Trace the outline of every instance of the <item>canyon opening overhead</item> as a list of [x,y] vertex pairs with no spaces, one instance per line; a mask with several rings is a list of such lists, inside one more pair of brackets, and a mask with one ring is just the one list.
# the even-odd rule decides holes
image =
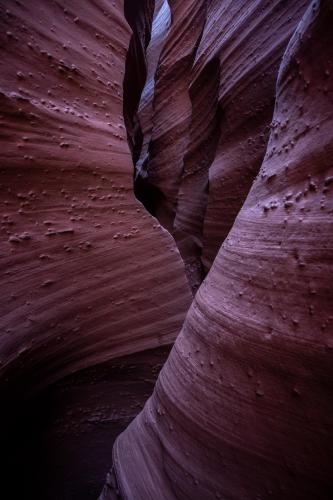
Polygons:
[[8,499],[61,500],[329,500],[333,494],[333,0],[0,0],[0,311],[1,497]]

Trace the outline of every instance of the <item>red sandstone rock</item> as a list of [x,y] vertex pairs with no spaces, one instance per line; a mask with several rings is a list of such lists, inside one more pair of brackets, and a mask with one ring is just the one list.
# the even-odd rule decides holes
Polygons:
[[[275,0],[256,2],[228,2],[214,1],[209,4],[206,22],[191,74],[190,94],[192,105],[191,134],[184,162],[184,168],[179,192],[175,228],[189,238],[197,241],[205,270],[209,269],[223,241],[227,235],[246,197],[263,160],[274,106],[276,78],[283,52],[308,3],[307,0],[281,2]],[[192,257],[184,251],[185,260]]]
[[[256,3],[244,2],[192,2],[188,7],[186,18],[195,17],[198,28],[188,32],[186,23],[178,21],[183,18],[184,2],[173,2],[174,20],[159,67],[153,119],[154,127],[147,163],[147,182],[161,190],[160,197],[156,199],[153,211],[174,236],[185,262],[189,281],[194,291],[199,287],[205,271],[209,269],[221,244],[226,237],[260,167],[267,144],[270,123],[273,112],[277,72],[283,52],[307,4],[307,0],[281,2],[276,0]],[[177,64],[185,51],[183,64]],[[168,45],[173,49],[167,53]]]
[[223,498],[328,499],[332,490],[332,393],[333,383],[332,360],[333,309],[332,282],[333,212],[332,179],[333,129],[332,82],[333,64],[332,43],[333,3],[329,0],[310,5],[287,48],[279,70],[275,108],[269,141],[263,164],[246,200],[208,275],[197,294],[170,356],[159,377],[154,393],[139,416],[117,440],[113,451],[115,472],[123,499],[207,499]]
[[[202,281],[201,257],[207,271],[224,240],[210,273],[199,290],[172,353],[143,412],[119,438],[113,451],[115,467],[100,498],[111,499],[118,486],[124,499],[195,499],[226,498],[327,499],[331,490],[332,432],[332,236],[333,190],[332,32],[332,0],[313,3],[299,26],[281,62],[283,52],[308,2],[302,0],[245,2],[170,0],[172,24],[167,36],[162,0],[155,2],[155,20],[161,18],[148,48],[154,1],[34,1],[30,3],[5,0],[0,13],[1,86],[0,91],[1,159],[0,176],[1,232],[1,289],[0,392],[5,416],[12,418],[13,433],[7,436],[7,451],[16,438],[18,454],[9,482],[15,493],[16,472],[39,471],[34,434],[30,437],[22,402],[29,407],[41,431],[44,483],[52,473],[49,489],[32,489],[35,498],[64,498],[76,490],[72,499],[91,499],[91,483],[108,460],[114,437],[137,412],[149,392],[168,348],[146,350],[174,341],[190,302],[182,261],[172,238],[133,196],[133,167],[130,150],[145,188],[136,192],[172,233],[183,256],[193,291]],[[142,102],[138,102],[146,79],[146,47],[148,51],[148,76]],[[40,400],[23,399],[45,388]],[[52,401],[55,406],[45,421],[43,411]],[[59,468],[67,478],[63,487],[58,479]],[[267,152],[268,128],[275,103]],[[279,66],[276,102],[274,95]]]
[[153,208],[154,212],[165,227],[172,231],[173,221],[175,215],[180,178],[182,170],[184,153],[188,140],[188,132],[191,114],[191,105],[188,92],[188,88],[190,81],[190,74],[195,54],[195,47],[201,34],[205,19],[206,2],[202,0],[192,0],[185,2],[169,0],[172,23],[161,56],[157,71],[154,101],[154,108],[152,138],[149,148],[149,159],[147,165],[148,182],[160,191],[160,198]]
[[77,370],[117,357],[172,342],[178,332],[190,302],[182,261],[171,237],[145,210],[133,195],[133,167],[127,142],[123,114],[123,83],[126,57],[131,33],[124,16],[122,1],[96,3],[91,1],[53,2],[37,0],[28,6],[21,2],[3,2],[1,12],[1,173],[1,303],[0,384],[2,392],[13,394],[13,387],[17,385],[21,392],[31,392]]

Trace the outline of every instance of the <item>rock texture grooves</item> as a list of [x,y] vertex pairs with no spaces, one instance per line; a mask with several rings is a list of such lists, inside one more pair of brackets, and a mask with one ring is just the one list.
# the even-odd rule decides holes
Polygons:
[[202,2],[198,0],[186,3],[178,1],[170,2],[173,21],[157,72],[156,92],[154,101],[153,130],[147,163],[147,183],[155,188],[151,210],[174,236],[185,261],[188,279],[194,292],[198,288],[205,273],[210,267],[222,242],[227,235],[259,169],[265,152],[274,105],[276,77],[283,52],[308,3],[307,0],[288,1],[232,2],[222,1]]
[[[188,150],[191,156],[191,148],[198,143],[198,136],[203,137],[202,129],[215,122],[215,131],[207,136],[214,142],[207,148],[206,161],[196,161],[197,153],[189,164],[185,163],[179,197],[175,227],[192,237],[200,236],[202,251],[202,260],[205,270],[209,269],[223,241],[231,228],[237,214],[243,204],[262,162],[267,143],[270,124],[274,106],[276,77],[283,52],[308,2],[303,0],[281,2],[280,0],[255,2],[210,2],[207,13],[207,19],[191,75],[190,93],[195,93],[197,97],[192,102],[192,131]],[[208,74],[217,87],[214,93],[205,98],[206,87],[199,82]]]
[[191,0],[187,2],[181,2],[177,0],[169,0],[172,22],[166,42],[162,52],[157,71],[154,104],[153,126],[151,142],[149,148],[149,158],[147,164],[148,181],[159,195],[155,194],[155,203],[152,207],[153,212],[165,227],[172,231],[177,202],[177,196],[182,168],[184,151],[187,145],[191,111],[191,105],[188,90],[190,79],[190,73],[194,58],[197,44],[203,28],[205,18],[206,2],[202,0]]
[[220,75],[220,66],[218,58],[214,58],[206,65],[192,84],[189,91],[192,105],[192,115],[190,131],[190,138],[183,164],[176,216],[174,223],[174,234],[182,255],[186,264],[186,268],[189,281],[194,291],[199,287],[204,276],[201,259],[203,239],[203,225],[208,198],[209,181],[208,177],[209,167],[214,159],[220,134],[220,112],[218,98]]
[[12,368],[13,377],[32,375],[38,385],[93,363],[173,341],[190,300],[181,263],[172,239],[135,199],[132,190],[133,169],[127,144],[122,112],[122,82],[130,32],[122,13],[122,2],[111,8],[105,3],[103,10],[87,0],[80,19],[76,15],[82,2],[67,7],[35,0],[33,11],[29,12],[20,4],[10,2],[2,12],[2,86],[1,91],[2,147],[1,190],[2,220],[2,281],[1,302],[2,319],[1,365],[2,381]]
[[[138,79],[133,81],[131,89],[137,101],[143,86],[145,73],[143,48],[148,43],[153,2],[140,2],[142,17],[136,16],[132,34],[124,15],[124,1],[88,0],[19,2],[1,1],[0,65],[1,71],[0,99],[1,153],[0,184],[1,227],[0,356],[0,391],[3,408],[2,417],[14,408],[5,401],[16,402],[68,375],[115,358],[172,343],[178,333],[191,300],[182,261],[172,238],[145,210],[133,195],[133,167],[123,115],[123,85],[126,57],[132,36],[131,50],[135,51]],[[133,1],[125,13],[130,18]],[[125,112],[131,110],[128,99]]]
[[[290,41],[279,70],[275,107],[268,145],[262,166],[249,194],[215,260],[210,272],[197,293],[182,330],[160,375],[154,392],[143,411],[117,440],[113,451],[115,472],[123,499],[248,499],[259,498],[328,500],[332,491],[332,407],[333,372],[332,368],[333,300],[332,292],[333,270],[332,254],[333,246],[333,101],[333,53],[333,3],[329,0],[311,3]],[[230,7],[237,3],[221,2]]]

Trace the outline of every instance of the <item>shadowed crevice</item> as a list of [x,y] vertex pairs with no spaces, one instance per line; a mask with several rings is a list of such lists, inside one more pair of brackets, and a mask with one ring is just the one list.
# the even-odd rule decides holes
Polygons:
[[154,123],[154,105],[155,85],[157,77],[159,59],[166,41],[171,22],[171,11],[167,0],[162,0],[155,3],[155,8],[151,39],[147,51],[147,78],[141,96],[136,115],[136,121],[138,125],[137,132],[133,149],[134,175],[134,191],[137,198],[151,215],[158,217],[158,208],[165,200],[165,196],[159,188],[151,183],[148,175],[149,151]]
[[132,156],[134,165],[135,165],[140,155],[142,140],[142,133],[137,114],[141,96],[146,80],[147,75],[146,52],[151,36],[151,31],[155,1],[153,0],[124,0],[124,12],[126,20],[131,28],[133,33],[130,42],[126,58],[123,88],[123,112],[127,135],[128,142]]
[[201,260],[203,241],[203,228],[209,193],[209,169],[215,158],[220,135],[221,110],[219,103],[220,68],[218,59],[213,59],[204,68],[190,87],[190,96],[192,107],[192,114],[189,145],[184,160],[184,166],[179,189],[177,210],[174,224],[176,240],[185,263],[188,279],[193,291],[197,290],[205,276],[205,272]]

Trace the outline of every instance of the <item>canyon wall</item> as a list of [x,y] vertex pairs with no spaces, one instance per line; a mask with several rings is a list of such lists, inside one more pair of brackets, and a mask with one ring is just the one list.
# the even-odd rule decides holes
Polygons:
[[9,498],[29,497],[52,500],[89,500],[93,498],[130,500],[247,499],[327,500],[332,492],[333,424],[332,390],[333,316],[333,171],[332,0],[70,0],[2,0],[0,12],[0,147],[1,261],[0,322],[0,376],[3,494]]
[[[145,49],[149,42],[154,2],[147,0],[139,2],[76,0],[70,2],[35,0],[28,2],[1,1],[0,66],[1,70],[0,109],[1,135],[0,202],[1,206],[0,387],[4,424],[1,441],[9,439],[8,450],[17,441],[16,460],[21,461],[23,439],[29,439],[30,432],[24,412],[30,397],[51,389],[51,384],[94,366],[120,359],[131,367],[128,386],[135,396],[135,384],[140,376],[133,367],[141,363],[140,352],[158,348],[158,363],[154,362],[154,353],[142,357],[146,364],[146,379],[155,380],[157,373],[153,366],[161,363],[169,351],[160,347],[171,344],[178,333],[191,300],[182,260],[172,238],[135,198],[133,191],[133,166],[127,135],[131,146],[131,126],[145,81]],[[111,383],[109,396],[105,396],[101,382],[99,401],[92,401],[84,425],[93,415],[93,405],[111,405],[109,425],[104,412],[100,412],[103,426],[128,425],[129,419],[122,416],[124,401]],[[57,395],[59,402],[56,412],[62,417],[61,429],[84,427],[81,420],[70,416],[70,403],[61,410],[61,397]],[[59,490],[63,477],[54,476],[42,498],[67,498],[66,486]],[[79,392],[71,388],[74,406],[84,408],[90,382],[87,377]],[[149,382],[137,397],[132,419],[152,389]],[[43,451],[47,456],[57,455],[57,440]],[[33,460],[34,442],[21,474]],[[104,469],[99,472],[104,478],[111,460],[105,456]],[[71,436],[64,456],[73,454]],[[100,460],[93,449],[90,460]],[[14,418],[18,419],[13,430],[8,430]],[[81,483],[87,480],[84,473],[80,478]],[[48,460],[44,457],[35,468]],[[78,452],[75,461],[83,460]],[[36,486],[43,478],[36,478]],[[102,481],[93,495],[102,487]]]
[[[267,145],[269,129],[273,113],[277,73],[284,50],[308,2],[303,0],[281,2],[272,0],[257,2],[210,2],[207,14],[207,19],[192,71],[190,91],[192,102],[192,126],[190,143],[184,161],[184,168],[178,196],[178,205],[175,227],[189,238],[196,238],[202,255],[201,262],[205,271],[209,269],[223,241],[227,235],[248,193],[252,183],[259,170]],[[214,88],[208,90],[207,79]]]
[[185,262],[189,283],[195,293],[212,263],[222,242],[228,233],[259,169],[265,152],[274,105],[276,77],[283,52],[308,2],[304,0],[282,2],[276,0],[256,2],[176,2],[170,2],[173,21],[158,68],[154,101],[153,130],[146,167],[148,184],[158,190],[159,196],[155,196],[151,211],[174,236]]
[[[218,235],[222,239],[226,236],[208,275],[196,294],[181,332],[159,377],[153,394],[143,411],[117,439],[113,451],[114,472],[121,497],[125,499],[205,499],[222,498],[329,499],[332,491],[332,404],[333,372],[332,368],[333,276],[332,255],[333,215],[333,93],[332,78],[333,64],[332,43],[333,3],[329,0],[311,3],[297,27],[296,16],[304,7],[303,2],[256,2],[252,17],[242,26],[240,15],[238,42],[247,37],[249,23],[252,18],[257,50],[250,46],[248,56],[227,60],[228,49],[224,48],[223,76],[230,74],[230,81],[220,77],[220,88],[225,99],[236,81],[234,102],[229,102],[220,122],[221,136],[209,175],[208,215],[213,213],[218,182],[224,179],[220,204],[215,204],[224,228]],[[277,54],[263,43],[271,31],[281,54],[289,32],[288,21],[296,28],[279,64]],[[232,16],[242,2],[211,2],[216,14],[206,22],[214,24],[218,8]],[[269,110],[272,106],[274,74],[278,67],[274,112],[265,154]],[[260,77],[248,74],[245,81],[241,79],[252,59],[262,63]],[[261,83],[259,107],[256,111],[256,84],[267,77],[267,91]],[[203,234],[209,239],[209,224],[213,224],[208,217]],[[284,22],[269,17],[279,10]],[[235,17],[228,29],[235,31],[237,24]],[[249,98],[247,124],[243,113]],[[192,163],[193,148],[189,151],[187,162]],[[106,488],[100,498],[111,498]],[[247,197],[246,192],[252,178],[254,182]],[[292,14],[281,11],[288,4]],[[249,2],[243,2],[243,8],[249,10]],[[236,209],[245,201],[236,218]],[[255,177],[263,153],[263,163]],[[207,261],[212,256],[207,245]],[[235,220],[229,233],[228,229],[234,216]],[[216,90],[209,94],[216,100]],[[228,210],[224,219],[224,202]],[[197,91],[193,88],[193,103]]]
[[172,238],[145,210],[133,195],[133,169],[124,127],[122,89],[130,31],[123,14],[123,3],[72,2],[70,8],[58,2],[46,2],[34,1],[34,10],[10,1],[2,12],[1,68],[2,80],[1,96],[2,154],[1,184],[2,228],[1,351],[1,380],[12,370],[13,377],[34,378],[37,385],[44,385],[78,369],[114,357],[169,343],[175,338],[190,301],[182,263]]
[[176,210],[179,179],[182,169],[182,158],[187,145],[188,131],[191,114],[191,105],[188,92],[188,88],[190,81],[190,73],[195,53],[195,47],[202,31],[205,17],[206,4],[204,0],[192,0],[188,2],[180,2],[176,0],[169,0],[171,15],[171,26],[162,51],[156,73],[153,103],[153,119],[149,155],[145,168],[145,174],[148,184],[147,190],[153,186],[155,196],[151,209],[152,213],[157,216],[163,225],[171,231]]

